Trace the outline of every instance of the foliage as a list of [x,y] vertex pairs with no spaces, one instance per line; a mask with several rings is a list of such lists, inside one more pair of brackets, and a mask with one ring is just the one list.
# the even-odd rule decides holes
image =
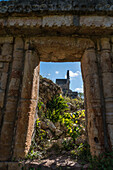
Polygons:
[[[77,137],[81,135],[81,132],[84,127],[85,130],[84,118],[85,120],[85,110],[79,110],[73,113],[67,112],[68,111],[69,111],[66,99],[60,96],[55,96],[52,100],[48,102],[46,106],[43,103],[43,102],[38,103],[39,113],[41,113],[41,117],[42,116],[49,119],[50,120],[54,123],[59,121],[60,123],[66,127],[66,133],[73,139],[74,143],[77,138]],[[76,107],[80,108],[79,107],[79,103],[82,102],[78,100],[80,99],[73,99],[74,103],[76,103]]]
[[113,168],[113,151],[111,152],[106,152],[102,154],[99,155],[99,157],[96,157],[96,156],[90,159],[90,164],[89,169],[104,170],[112,170]]
[[85,142],[80,144],[77,148],[77,153],[79,161],[80,160],[82,160],[82,162],[84,165],[87,161],[88,163],[91,158],[90,148],[89,144],[85,141]]
[[43,147],[46,136],[46,132],[42,129],[40,127],[40,121],[38,118],[36,121],[36,127],[35,138],[32,142],[29,153],[28,154],[26,157],[26,159],[28,159],[32,160],[37,158],[41,158],[43,153]]
[[65,125],[67,130],[68,135],[72,138],[74,142],[76,141],[77,137],[79,137],[81,135],[81,131],[84,127],[85,128],[82,124],[81,126],[80,119],[81,117],[85,115],[85,110],[80,110],[82,111],[79,111],[75,113],[71,114],[73,113],[65,113],[65,111],[63,115],[60,115],[60,119],[61,123]]
[[38,116],[42,119],[46,118],[46,107],[43,102],[39,101],[41,102],[38,102]]
[[68,139],[64,138],[64,140],[62,144],[63,145],[63,149],[67,151],[70,151],[72,148],[73,150],[75,145],[72,140],[73,139]]
[[46,133],[45,130],[41,129],[40,126],[40,120],[38,118],[36,121],[36,133],[38,137],[38,141],[39,139],[38,143],[42,142],[46,137]]
[[36,151],[33,150],[32,149],[26,157],[26,159],[30,159],[31,160],[36,159],[42,157],[42,152],[38,151],[34,152]]
[[69,97],[64,97],[64,98],[67,103],[71,103],[74,107],[75,105],[76,110],[83,109],[84,109],[84,99],[78,96],[77,98],[73,99],[72,99]]
[[[81,107],[80,104],[83,105],[83,100],[78,98],[78,99],[63,98],[62,96],[54,96],[52,100],[48,102],[46,106],[41,102],[38,103],[39,113],[39,117],[44,118],[46,118],[50,120],[54,123],[59,121],[62,125],[66,127],[66,132],[73,140],[74,143],[78,137],[80,136],[83,130],[84,128],[85,130],[85,110],[81,110],[80,107]],[[70,113],[69,110],[67,103],[68,100],[72,100],[72,101],[75,105],[76,106],[78,111],[74,112],[75,113]],[[40,132],[38,131],[39,136],[41,136]]]
[[68,110],[68,106],[66,102],[63,97],[59,96],[55,96],[54,98],[53,96],[53,99],[47,103],[46,108],[47,106],[47,110],[46,117],[52,121],[53,123],[58,122],[59,119],[61,114],[63,114],[64,111]]
[[[52,100],[47,102],[46,106],[42,101],[38,102],[38,111],[39,109],[38,115],[39,117],[36,122],[36,126],[35,131],[36,131],[34,141],[33,139],[29,154],[27,156],[28,159],[40,158],[43,154],[45,152],[48,150],[47,145],[51,145],[49,144],[52,139],[56,139],[55,135],[51,140],[48,140],[48,132],[42,129],[41,128],[41,121],[45,122],[45,119],[48,119],[54,123],[58,122],[58,123],[62,129],[66,139],[65,139],[62,144],[63,149],[69,151],[75,148],[76,146],[76,139],[81,135],[83,130],[85,127],[84,118],[85,120],[85,114],[84,110],[81,109],[81,105],[83,108],[83,100],[78,98],[76,99],[72,99],[66,98],[66,99],[61,96],[54,96]],[[69,107],[67,104],[68,101],[66,100],[70,100],[71,103],[74,104],[77,109],[75,112],[69,111]],[[68,139],[69,137],[69,140],[66,140]],[[58,147],[57,150],[59,150]],[[56,147],[56,142],[55,145]],[[46,150],[45,148],[46,146]]]

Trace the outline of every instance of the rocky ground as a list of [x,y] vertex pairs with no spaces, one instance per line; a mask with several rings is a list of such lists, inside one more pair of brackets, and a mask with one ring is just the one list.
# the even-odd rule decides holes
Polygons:
[[70,157],[71,156],[66,153],[63,154],[55,155],[55,154],[40,160],[39,159],[37,160],[29,161],[29,160],[25,162],[23,162],[23,167],[27,169],[26,170],[30,169],[31,170],[31,169],[34,170],[69,170],[67,169],[74,170],[83,170],[81,169],[87,170],[89,166],[89,164],[88,163],[84,165],[82,165],[79,161],[79,163],[75,160]]

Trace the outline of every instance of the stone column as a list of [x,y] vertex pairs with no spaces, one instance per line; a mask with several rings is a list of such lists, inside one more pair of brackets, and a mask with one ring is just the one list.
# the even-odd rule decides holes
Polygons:
[[[5,93],[5,98],[3,103],[4,105],[2,111],[3,113],[1,130],[0,143],[0,160],[3,161],[7,160],[11,160],[13,150],[12,146],[13,144],[15,125],[15,120],[17,111],[17,107],[19,96],[20,88],[22,73],[23,62],[24,52],[23,47],[24,49],[24,43],[22,39],[21,38],[17,38],[12,41],[12,45],[11,43],[6,43],[3,45],[2,56],[4,58],[4,62],[3,65],[5,66],[4,70],[9,73],[3,73],[3,78],[1,84],[2,91],[3,93],[3,89]],[[9,63],[7,63],[7,58],[9,61]],[[3,98],[3,94],[2,93],[2,98]],[[0,93],[0,97],[1,99],[1,95]],[[13,44],[14,42],[14,46]],[[8,67],[9,65],[9,69]]]
[[17,125],[16,136],[15,140],[14,153],[13,157],[20,158],[24,158],[28,152],[30,147],[32,135],[33,133],[35,120],[37,101],[38,88],[39,80],[39,70],[40,68],[39,59],[35,51],[29,50],[29,48],[26,52],[25,58],[24,69],[23,79],[22,84],[22,88],[21,95],[18,107],[18,116]]
[[101,44],[100,59],[100,63],[102,79],[103,87],[103,92],[105,104],[105,112],[106,126],[107,124],[105,131],[106,129],[106,145],[109,145],[105,147],[110,150],[112,147],[113,149],[113,68],[112,64],[113,60],[113,53],[111,53],[111,48],[110,39],[108,38],[103,38],[100,40]]
[[93,155],[97,155],[102,152],[104,151],[104,139],[103,126],[102,113],[101,104],[100,87],[98,71],[98,64],[97,57],[95,51],[95,49],[91,48],[89,49],[87,49],[84,53],[81,62],[82,71],[85,90],[85,94],[87,109],[87,126],[88,138],[90,146],[90,150],[92,154]]

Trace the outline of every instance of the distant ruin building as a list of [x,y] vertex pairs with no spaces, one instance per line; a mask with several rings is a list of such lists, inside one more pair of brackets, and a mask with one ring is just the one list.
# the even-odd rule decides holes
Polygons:
[[67,96],[72,98],[76,98],[78,96],[78,92],[74,92],[71,90],[70,89],[70,81],[69,70],[67,70],[67,79],[56,79],[56,84],[57,84],[61,87],[63,92],[63,96]]

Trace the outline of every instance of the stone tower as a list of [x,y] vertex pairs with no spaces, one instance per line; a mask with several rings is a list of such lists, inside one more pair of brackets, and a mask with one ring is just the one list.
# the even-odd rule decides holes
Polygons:
[[67,70],[67,85],[68,89],[67,87],[68,91],[70,87],[69,88],[70,82],[69,70]]

